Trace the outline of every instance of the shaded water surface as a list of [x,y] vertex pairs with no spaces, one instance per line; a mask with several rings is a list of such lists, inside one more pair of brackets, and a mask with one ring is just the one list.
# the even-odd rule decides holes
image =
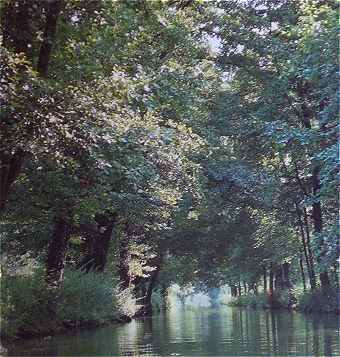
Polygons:
[[334,315],[305,315],[300,313],[274,312],[224,307],[216,309],[208,308],[183,308],[175,309],[151,318],[140,319],[121,326],[113,325],[93,330],[84,331],[65,336],[58,336],[48,340],[34,340],[26,342],[8,350],[8,355],[25,356],[144,356],[263,356],[340,356],[339,318]]

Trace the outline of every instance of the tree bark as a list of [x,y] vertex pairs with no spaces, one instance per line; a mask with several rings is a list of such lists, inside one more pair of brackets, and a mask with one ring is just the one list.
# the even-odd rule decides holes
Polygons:
[[[314,201],[313,202],[313,215],[312,213],[314,224],[314,230],[316,234],[322,235],[323,228],[322,213],[321,204],[320,200]],[[320,168],[318,165],[314,167],[312,175],[312,180],[314,199],[318,194],[321,187],[320,179],[319,178]],[[322,288],[327,288],[330,284],[329,276],[327,271],[323,271],[319,276]],[[324,243],[321,235],[319,238],[319,244],[322,251]],[[322,252],[318,258],[319,264],[323,254]]]
[[48,250],[46,265],[46,282],[50,288],[59,288],[63,278],[64,262],[67,249],[68,241],[70,237],[70,232],[71,232],[68,220],[69,218],[62,214],[56,218],[54,230],[52,238]]
[[113,230],[115,225],[115,218],[113,217],[108,218],[107,216],[103,215],[97,215],[96,220],[97,224],[97,228],[95,232],[93,232],[93,236],[88,238],[88,250],[87,254],[80,264],[80,268],[86,271],[86,272],[93,271],[103,272],[106,266],[107,261],[107,257],[112,235]]
[[279,289],[283,290],[285,288],[284,283],[283,273],[282,266],[280,265],[278,266],[277,266],[274,273],[275,279],[275,289]]
[[306,291],[306,283],[304,270],[303,263],[303,257],[301,253],[300,255],[299,262],[301,274],[301,277],[303,285],[303,290]]
[[130,280],[128,262],[128,250],[129,242],[128,237],[125,233],[120,237],[119,246],[119,270],[120,282],[122,289],[127,289],[130,285]]
[[270,295],[272,295],[274,290],[274,278],[273,265],[271,262],[270,266],[269,281],[269,291]]
[[283,285],[284,289],[290,289],[294,286],[293,285],[290,279],[290,264],[286,262],[282,264],[282,269]]
[[[314,225],[314,231],[319,237],[319,245],[322,252],[323,249],[323,241],[322,234],[323,228],[322,215],[322,211],[320,199],[315,200],[320,191],[321,187],[320,176],[319,178],[320,170],[320,166],[317,162],[313,162],[314,166],[312,172],[312,184],[314,200],[313,199],[312,210],[313,208],[312,214]],[[308,129],[312,129],[311,122],[312,119],[315,114],[306,102],[310,91],[308,87],[308,83],[304,83],[301,81],[297,83],[297,93],[300,98],[302,102],[301,107],[302,114],[301,121],[304,127]],[[319,276],[322,288],[326,288],[330,286],[330,282],[327,271],[323,271]],[[318,262],[320,263],[322,253],[318,258]]]
[[19,174],[21,170],[24,159],[24,154],[22,150],[18,150],[15,154],[11,155],[5,154],[5,149],[4,151],[1,147],[0,152],[0,212],[3,212],[9,195],[10,189],[12,185],[15,181]]
[[308,252],[309,262],[310,269],[313,281],[313,287],[311,284],[311,290],[316,289],[316,277],[314,263],[314,255],[311,246],[311,242],[309,226],[308,219],[308,215],[305,207],[303,207],[303,211],[304,223],[305,230],[306,244]]
[[[308,218],[307,212],[305,207],[302,208],[303,215],[297,202],[295,202],[296,211],[299,225],[301,233],[301,238],[304,250],[305,257],[308,273],[311,289],[314,290],[316,289],[316,278],[314,266],[314,258],[313,253],[311,247],[309,227]],[[299,175],[299,171],[298,166],[296,162],[294,162],[296,175],[296,179],[302,192],[306,197],[310,197],[310,193],[304,186],[302,181]],[[304,124],[305,127],[311,129],[309,118],[308,115],[306,118],[308,119]],[[304,217],[302,221],[302,216]]]
[[40,49],[38,61],[37,69],[41,77],[46,77],[48,72],[48,68],[50,61],[52,50],[54,40],[57,28],[57,21],[62,7],[63,1],[61,0],[51,0],[46,2],[46,20],[42,43]]
[[263,269],[263,289],[266,294],[267,292],[267,270],[265,266]]
[[296,205],[296,210],[298,221],[298,227],[299,225],[302,246],[307,268],[310,285],[312,290],[315,290],[316,286],[316,281],[314,271],[311,266],[310,256],[308,254],[307,247],[307,243],[305,234],[304,227],[301,217],[301,212],[297,204]]

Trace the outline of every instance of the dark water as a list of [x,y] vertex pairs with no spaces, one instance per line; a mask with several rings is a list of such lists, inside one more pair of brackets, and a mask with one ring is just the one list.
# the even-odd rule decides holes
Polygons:
[[29,341],[8,350],[8,354],[12,356],[143,356],[340,356],[339,318],[334,315],[306,315],[299,313],[257,311],[234,308],[224,306],[218,309],[206,308],[183,308],[169,311],[151,318],[137,320],[121,326],[114,325],[92,330],[83,331],[66,336],[60,336],[47,340]]

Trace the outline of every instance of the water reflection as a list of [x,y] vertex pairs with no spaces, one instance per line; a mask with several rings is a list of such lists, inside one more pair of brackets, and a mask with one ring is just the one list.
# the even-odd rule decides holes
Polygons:
[[191,356],[329,356],[340,356],[339,320],[337,316],[331,315],[305,315],[298,313],[259,311],[225,307],[219,309],[205,308],[196,309],[190,308],[175,309],[154,317],[137,320],[122,326],[110,326],[94,330],[86,331],[69,336],[62,336],[56,337],[49,341],[30,341],[9,350],[9,355],[44,356]]

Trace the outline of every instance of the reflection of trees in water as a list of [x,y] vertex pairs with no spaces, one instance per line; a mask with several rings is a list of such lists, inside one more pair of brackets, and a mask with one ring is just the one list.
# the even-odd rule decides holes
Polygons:
[[314,318],[312,321],[312,332],[313,330],[312,339],[312,350],[313,354],[318,355],[319,355],[320,348],[319,343],[320,336],[319,329],[319,322],[318,324]]
[[[324,341],[324,356],[330,356],[334,355],[332,353],[333,337],[332,335],[326,327],[323,331],[324,335],[323,337]],[[340,337],[339,335],[338,338]]]
[[248,310],[248,315],[250,315],[249,321],[250,319],[252,328],[250,329],[252,336],[251,342],[254,347],[253,348],[254,352],[258,355],[262,348],[262,340],[263,342],[262,336],[263,332],[261,327],[260,318],[262,314],[250,314]]
[[186,356],[203,355],[217,356],[268,355],[286,356],[291,355],[320,356],[339,356],[340,349],[339,342],[339,320],[337,316],[324,314],[320,315],[316,314],[307,315],[297,312],[252,310],[224,307],[220,309],[176,309],[154,317],[135,320],[128,324],[120,326],[112,326],[90,331],[84,331],[76,335],[71,340],[66,337],[58,337],[52,344],[45,340],[41,345],[30,347],[13,355],[28,355],[25,351],[30,351],[32,355],[56,356],[65,355],[79,356],[84,355],[122,356],[161,355],[168,356],[175,353]]
[[232,325],[231,336],[233,345],[236,349],[238,344],[243,345],[248,351],[252,351],[256,356],[264,349],[276,353],[283,356],[293,353],[322,356],[333,356],[335,351],[339,352],[339,321],[336,316],[326,315],[319,316],[319,315],[310,316],[299,313],[290,313],[283,311],[261,311],[241,309],[232,309],[231,320],[232,318]]
[[275,315],[277,324],[276,329],[277,327],[278,348],[279,352],[284,355],[287,355],[289,350],[294,342],[296,337],[295,335],[294,328],[293,313],[287,313],[283,312],[282,314],[281,312]]
[[340,322],[338,317],[331,314],[316,314],[309,317],[309,326],[311,326],[312,334],[311,342],[312,344],[312,352],[317,355],[328,356],[334,356],[334,350],[339,351],[340,344],[339,343],[339,327]]
[[234,341],[238,344],[241,340],[242,342],[243,335],[242,316],[242,309],[232,309],[232,328],[231,333],[232,341]]
[[304,325],[305,342],[305,348],[304,353],[308,354],[309,352],[309,332],[310,332],[307,319],[304,319],[303,323]]
[[269,313],[267,312],[265,312],[265,323],[266,335],[266,339],[267,349],[270,350],[271,350],[271,339],[269,318]]
[[240,338],[241,336],[240,340],[243,344],[244,343],[244,339],[243,322],[243,314],[244,310],[242,309],[240,309],[239,312],[239,318],[240,334]]
[[277,351],[277,326],[275,316],[273,313],[270,313],[270,321],[272,337],[272,349],[273,351]]

